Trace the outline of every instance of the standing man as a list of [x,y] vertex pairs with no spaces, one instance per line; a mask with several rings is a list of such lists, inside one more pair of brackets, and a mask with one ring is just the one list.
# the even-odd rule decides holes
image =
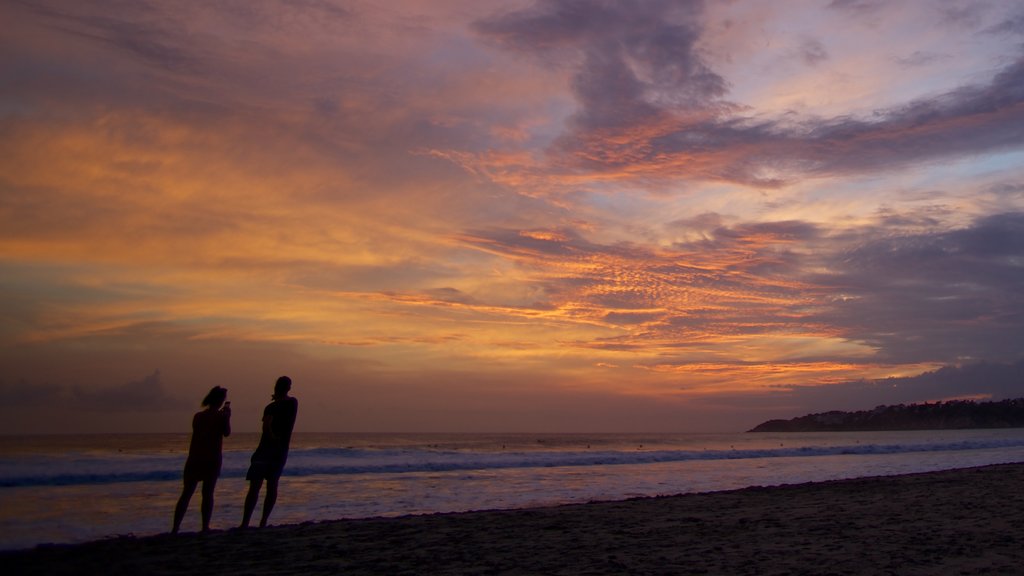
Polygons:
[[277,498],[278,485],[287,457],[290,440],[297,413],[298,400],[288,395],[292,383],[290,377],[282,376],[276,382],[271,403],[267,405],[263,413],[261,438],[258,446],[251,459],[251,464],[246,476],[249,483],[249,489],[245,499],[241,528],[247,528],[259,497],[259,493],[265,480],[267,485],[260,526],[265,527]]

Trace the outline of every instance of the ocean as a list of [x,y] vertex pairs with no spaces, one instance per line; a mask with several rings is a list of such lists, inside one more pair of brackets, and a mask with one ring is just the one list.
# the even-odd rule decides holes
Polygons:
[[[718,434],[295,434],[271,524],[489,509],[518,508],[741,488],[927,471],[1024,461],[1024,429],[833,433]],[[43,543],[72,543],[125,535],[150,535],[169,531],[189,439],[189,434],[135,434],[131,435],[0,436],[0,549],[19,549]],[[254,434],[235,434],[225,440],[224,467],[217,489],[212,528],[227,529],[239,524],[249,457],[259,438]],[[198,530],[200,494],[196,491],[181,530]]]

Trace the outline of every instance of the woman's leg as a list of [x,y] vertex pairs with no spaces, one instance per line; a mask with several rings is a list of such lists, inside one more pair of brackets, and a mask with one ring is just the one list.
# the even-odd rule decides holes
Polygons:
[[202,486],[201,517],[202,515],[202,531],[205,532],[209,531],[210,524],[214,503],[214,489],[218,478],[214,477],[203,481]]
[[185,479],[183,483],[183,489],[175,508],[172,531],[173,534],[177,534],[191,498],[198,484],[197,480]]

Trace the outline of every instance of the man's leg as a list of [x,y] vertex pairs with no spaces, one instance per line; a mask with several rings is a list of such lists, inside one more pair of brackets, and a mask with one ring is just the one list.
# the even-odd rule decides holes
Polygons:
[[265,527],[266,525],[272,510],[276,502],[279,478],[267,478],[267,489],[264,502],[260,527]]
[[243,517],[241,525],[242,528],[247,528],[259,497],[259,492],[262,486],[263,481],[260,477],[255,479],[250,480],[249,489],[244,502]]

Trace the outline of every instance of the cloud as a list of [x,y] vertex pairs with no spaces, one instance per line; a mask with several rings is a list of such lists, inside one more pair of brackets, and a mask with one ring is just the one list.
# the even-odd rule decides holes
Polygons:
[[986,32],[996,35],[1011,35],[1015,36],[1024,35],[1024,10],[1018,13],[1010,16],[987,29]]
[[43,408],[66,409],[117,413],[126,411],[153,412],[178,411],[185,407],[199,404],[184,399],[167,391],[161,380],[160,370],[156,370],[151,374],[139,380],[118,385],[94,387],[76,384],[71,385],[39,383],[31,384],[23,382],[17,384],[9,383],[0,384],[0,388],[9,399],[8,406],[20,406],[26,408]]
[[[565,321],[626,330],[614,338],[602,336],[590,341],[579,340],[572,345],[583,348],[624,350],[641,348],[678,353],[688,346],[724,354],[732,342],[769,333],[792,334],[815,332],[819,329],[801,322],[807,299],[817,288],[798,279],[802,263],[786,246],[818,236],[817,227],[801,222],[763,222],[721,227],[705,232],[700,240],[656,250],[646,246],[625,243],[603,244],[587,240],[569,228],[549,231],[481,230],[463,235],[463,242],[515,263],[524,275],[522,282],[536,285],[550,316]],[[706,215],[697,222],[715,223],[715,219]],[[690,225],[676,222],[675,227]]]
[[877,112],[872,119],[840,118],[804,121],[794,129],[791,122],[736,118],[705,121],[663,133],[632,149],[645,149],[643,156],[630,158],[634,171],[645,165],[652,168],[677,163],[683,168],[683,159],[695,159],[701,171],[693,176],[720,179],[763,186],[777,186],[789,180],[810,176],[829,176],[876,172],[940,158],[1021,148],[1024,137],[1024,59],[1018,59],[1000,72],[988,84],[962,87],[931,98],[916,100],[905,105]]
[[805,64],[809,66],[816,66],[829,59],[829,54],[824,44],[819,40],[811,38],[806,38],[801,43],[799,47],[799,54]]
[[188,49],[188,43],[182,41],[183,30],[180,22],[175,22],[169,18],[160,18],[159,11],[148,2],[123,2],[119,1],[94,5],[91,1],[72,4],[58,3],[25,3],[26,8],[35,13],[56,30],[120,50],[151,65],[169,70],[188,70],[195,71],[201,68],[202,57]]
[[[4,86],[0,124],[1,316],[12,378],[62,383],[22,392],[36,406],[87,407],[98,422],[112,405],[129,414],[174,403],[158,374],[135,380],[153,366],[172,368],[192,400],[211,383],[262,380],[264,370],[276,376],[282,348],[295,367],[322,361],[324,390],[333,390],[338,364],[358,365],[351,379],[374,383],[389,369],[399,390],[410,374],[435,374],[428,386],[403,400],[413,415],[424,397],[456,406],[467,389],[500,381],[514,397],[517,382],[544,381],[531,397],[540,403],[551,388],[680,399],[787,383],[831,384],[989,357],[1010,362],[1020,335],[1021,186],[1014,151],[1024,142],[1024,63],[1012,35],[1020,22],[1003,6],[959,18],[976,29],[948,26],[934,39],[943,12],[932,4],[839,0],[794,15],[769,3],[632,0],[505,2],[356,3],[313,0],[197,3],[45,0],[0,5],[16,24],[0,38]],[[146,412],[171,428],[188,423],[182,412]],[[216,350],[238,345],[230,360]],[[946,42],[964,47],[944,56]]]
[[943,23],[951,26],[960,27],[971,29],[977,28],[982,21],[982,13],[987,9],[979,5],[968,5],[964,6],[956,5],[947,5],[940,8],[940,13]]
[[760,337],[781,355],[826,358],[831,352],[856,363],[901,364],[954,363],[983,359],[1014,361],[1021,355],[1017,344],[1024,336],[1024,213],[1012,213],[982,217],[965,227],[948,230],[935,218],[907,218],[881,212],[876,225],[837,231],[803,221],[725,223],[713,213],[670,224],[673,228],[699,230],[695,239],[656,251],[640,245],[595,243],[568,229],[550,231],[480,230],[462,237],[466,243],[513,262],[524,272],[523,282],[535,284],[544,308],[567,322],[584,322],[623,330],[618,336],[576,341],[575,346],[605,350],[654,350],[688,359],[687,348],[739,359]]
[[167,392],[161,380],[160,370],[157,370],[142,379],[115,386],[100,388],[90,388],[76,387],[72,389],[71,402],[74,406],[89,409],[107,411],[138,410],[143,411],[156,411],[175,410],[190,403],[185,400]]
[[897,61],[899,65],[905,68],[914,68],[927,66],[948,60],[952,57],[948,54],[939,53],[924,51],[916,51],[906,57],[898,58]]
[[859,15],[872,15],[882,10],[885,6],[886,2],[879,0],[833,0],[829,3],[828,8],[844,11]]
[[[1021,148],[1024,136],[1024,60],[1019,57],[993,76],[991,82],[966,85],[877,111],[865,117],[803,118],[766,118],[749,115],[748,110],[727,101],[728,82],[711,68],[697,48],[703,29],[700,2],[687,3],[685,9],[668,2],[606,2],[596,5],[568,0],[535,3],[529,8],[476,23],[479,34],[507,49],[537,57],[548,57],[572,70],[572,90],[579,108],[553,152],[554,164],[628,178],[653,178],[670,173],[673,178],[711,179],[773,188],[802,178],[878,172],[953,156]],[[830,56],[820,40],[805,39],[798,52],[807,65],[819,65]],[[833,2],[832,7],[861,13],[882,9],[877,2]],[[905,63],[919,65],[935,58],[920,52]]]
[[[964,398],[979,400],[997,400],[1019,398],[1024,392],[1020,386],[1024,378],[1024,360],[1013,363],[976,363],[947,366],[915,376],[878,379],[868,379],[823,386],[790,386],[782,387],[784,391],[773,393],[762,399],[767,404],[784,403],[795,404],[805,413],[832,410],[848,410],[869,409],[879,405],[889,405],[932,402]],[[804,413],[792,413],[791,416],[800,416]]]
[[653,1],[629,2],[585,2],[578,0],[557,0],[537,3],[525,9],[478,22],[475,27],[480,34],[502,46],[539,57],[571,62],[575,70],[572,82],[573,90],[581,106],[573,121],[581,132],[636,126],[656,121],[666,109],[687,112],[704,110],[726,91],[726,81],[710,69],[694,48],[700,34],[698,16],[704,7],[701,1],[677,2]]
[[864,240],[840,252],[833,253],[832,260],[824,263],[832,273],[807,278],[835,295],[826,311],[816,315],[815,319],[840,329],[845,337],[869,343],[878,349],[880,360],[896,362],[944,361],[949,362],[972,359],[1015,360],[1020,356],[1019,342],[1024,338],[1024,289],[1024,213],[1009,213],[980,218],[968,227],[952,230],[876,237],[866,230]]
[[319,19],[326,16],[343,20],[347,20],[356,17],[354,11],[333,0],[284,0],[284,4],[294,9],[294,14],[315,14],[315,18]]

